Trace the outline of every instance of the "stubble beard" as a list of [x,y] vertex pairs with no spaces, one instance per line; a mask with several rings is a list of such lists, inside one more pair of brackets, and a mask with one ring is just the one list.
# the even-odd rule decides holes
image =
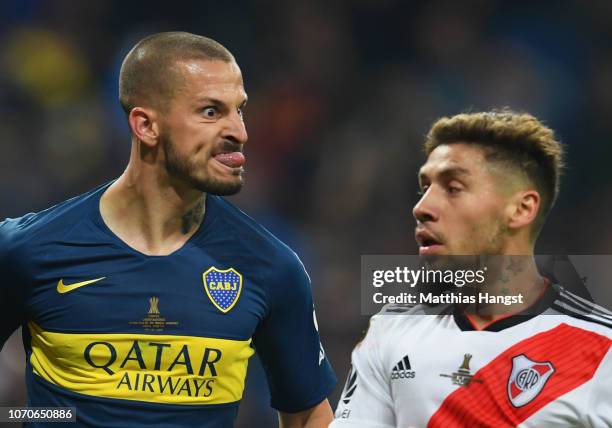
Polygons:
[[[505,241],[507,237],[508,231],[501,222],[495,222],[490,228],[488,233],[483,234],[479,237],[466,240],[464,245],[454,249],[451,249],[449,254],[444,255],[424,257],[430,269],[451,270],[463,270],[468,269],[475,270],[481,268],[483,264],[488,260],[499,259],[502,253]],[[479,236],[475,229],[469,236]],[[450,238],[447,242],[453,238]]]
[[163,132],[160,136],[160,143],[164,152],[165,160],[165,167],[168,174],[172,177],[187,182],[194,188],[204,193],[222,196],[228,196],[236,194],[242,189],[243,185],[242,176],[239,181],[233,182],[228,182],[209,177],[203,179],[198,177],[194,170],[197,168],[187,159],[181,158],[178,154],[171,136]]
[[505,242],[509,232],[507,228],[500,222],[496,222],[493,228],[492,233],[489,234],[489,239],[485,241],[487,242],[479,255],[484,256],[498,256],[502,255]]

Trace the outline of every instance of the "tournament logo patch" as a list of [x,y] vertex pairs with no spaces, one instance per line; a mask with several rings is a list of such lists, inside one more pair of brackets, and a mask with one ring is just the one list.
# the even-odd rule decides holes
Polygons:
[[203,275],[204,288],[211,301],[221,312],[226,313],[230,311],[236,304],[241,293],[242,285],[242,276],[239,272],[232,268],[222,270],[215,267],[210,267]]
[[440,374],[441,377],[445,377],[450,378],[453,384],[458,385],[462,387],[467,387],[473,382],[480,383],[484,382],[480,379],[474,378],[474,375],[471,374],[469,365],[470,361],[473,356],[470,354],[464,354],[463,362],[459,368],[457,372],[453,372],[452,374]]
[[521,407],[533,401],[543,389],[546,383],[555,371],[551,362],[537,362],[530,359],[523,354],[512,358],[512,369],[508,381],[508,396],[510,401],[514,407]]

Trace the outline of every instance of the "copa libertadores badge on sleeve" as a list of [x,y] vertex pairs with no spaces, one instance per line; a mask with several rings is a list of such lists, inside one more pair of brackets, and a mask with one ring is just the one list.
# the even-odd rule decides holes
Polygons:
[[204,272],[203,277],[204,286],[206,293],[214,306],[224,313],[229,312],[236,304],[241,294],[243,279],[241,274],[233,268],[229,268],[224,270],[219,269],[213,266]]

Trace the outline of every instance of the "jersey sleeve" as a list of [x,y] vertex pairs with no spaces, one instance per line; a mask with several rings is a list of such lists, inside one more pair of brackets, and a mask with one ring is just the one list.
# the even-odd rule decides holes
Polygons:
[[0,351],[3,347],[5,342],[20,325],[22,321],[23,295],[22,297],[23,284],[20,277],[19,267],[19,261],[10,247],[10,243],[7,232],[4,227],[4,223],[0,222]]
[[336,384],[336,378],[324,351],[319,335],[309,278],[302,264],[293,253],[288,262],[278,267],[278,271],[268,287],[269,310],[267,316],[260,324],[253,338],[254,345],[266,373],[271,395],[271,404],[273,408],[283,412],[293,413],[308,409],[320,403],[332,392]]
[[586,423],[583,425],[595,428],[600,427],[612,427],[612,349],[611,347],[594,376],[592,389],[589,396],[589,402],[586,414]]
[[335,414],[335,419],[329,428],[351,427],[358,428],[395,428],[396,424],[395,416],[390,388],[389,374],[384,370],[380,353],[382,349],[381,324],[383,320],[380,316],[374,316],[371,320],[369,329],[363,341],[357,345],[352,354],[351,360],[352,366]]

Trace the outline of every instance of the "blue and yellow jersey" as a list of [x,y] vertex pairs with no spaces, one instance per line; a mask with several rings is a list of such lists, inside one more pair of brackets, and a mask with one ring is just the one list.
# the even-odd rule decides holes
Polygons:
[[131,248],[112,233],[100,217],[99,200],[107,185],[47,210],[1,223],[0,344],[21,324],[27,360],[28,405],[77,407],[77,421],[84,427],[231,427],[243,393],[249,357],[257,352],[266,370],[274,409],[295,413],[318,404],[335,388],[335,377],[321,346],[315,318],[309,278],[296,254],[261,226],[221,197],[207,195],[205,217],[196,234],[180,249],[169,256],[147,256]]

